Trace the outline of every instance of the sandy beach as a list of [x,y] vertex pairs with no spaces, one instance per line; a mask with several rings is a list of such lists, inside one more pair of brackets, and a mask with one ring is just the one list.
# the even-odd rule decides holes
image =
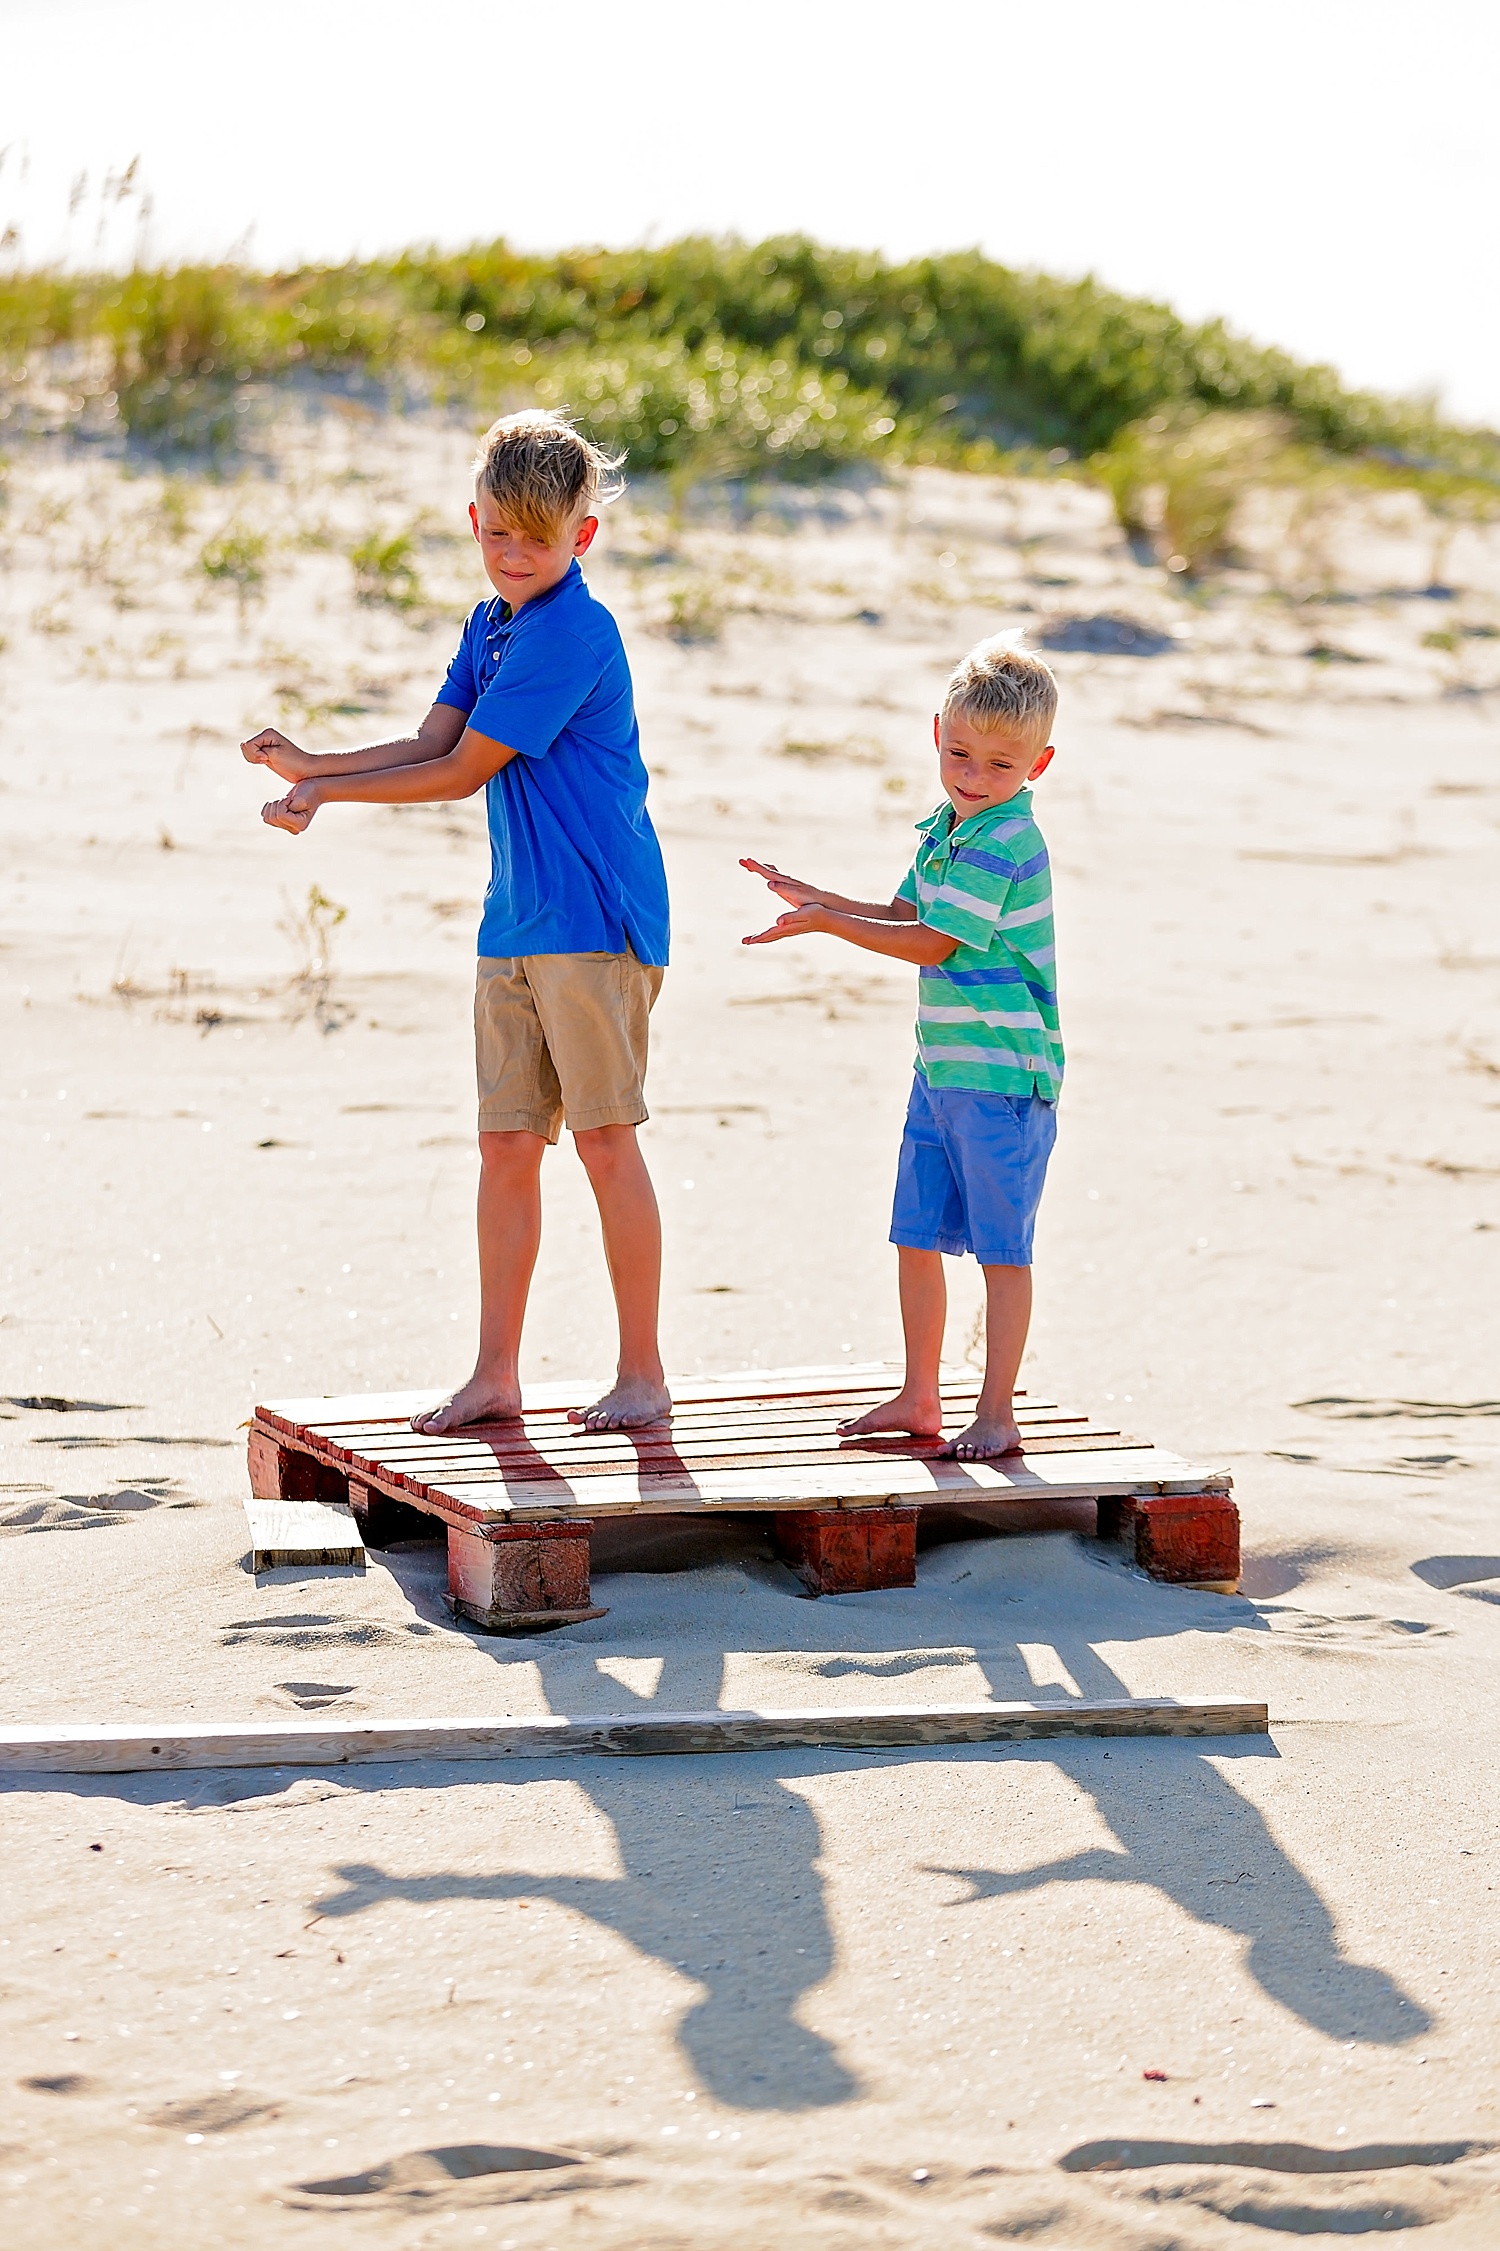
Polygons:
[[[0,2225],[16,2251],[327,2242],[525,2251],[1032,2244],[1183,2251],[1366,2232],[1443,2251],[1500,2237],[1495,1660],[1500,1651],[1496,1261],[1500,1245],[1500,535],[1461,529],[1444,547],[1398,504],[1263,541],[1201,594],[1137,558],[1087,485],[942,474],[764,493],[741,509],[641,488],[609,515],[588,575],[625,627],[677,923],[643,1134],[666,1219],[665,1353],[678,1375],[892,1359],[900,1349],[888,1199],[911,1059],[912,977],[827,941],[747,952],[767,897],[736,865],[746,852],[857,894],[893,890],[936,793],[929,722],[946,670],[981,632],[1030,624],[1060,675],[1059,753],[1036,798],[1054,862],[1068,1087],[1041,1223],[1028,1385],[1235,1475],[1247,1560],[1237,1596],[1153,1586],[1076,1529],[929,1546],[914,1590],[809,1601],[754,1527],[736,1522],[600,1553],[596,1621],[526,1641],[455,1628],[435,1545],[372,1553],[366,1569],[248,1571],[242,1423],[260,1399],[447,1385],[467,1373],[474,1331],[471,954],[487,859],[482,807],[324,810],[302,840],[267,831],[240,735],[270,721],[319,749],[398,733],[425,711],[482,581],[462,524],[470,430],[350,411],[284,427],[260,476],[175,484],[81,448],[11,456],[0,656],[0,1116],[5,1178],[0,1349],[3,1722],[514,1714],[1139,1694],[1265,1697],[1271,1738],[240,1774],[10,1781],[0,1803],[12,1911],[0,1944],[0,2035],[8,2060]],[[586,1180],[566,1144],[550,1157],[527,1375],[607,1375],[611,1311]],[[979,1274],[954,1268],[951,1357],[978,1350]],[[409,575],[351,565],[350,548],[402,534]]]

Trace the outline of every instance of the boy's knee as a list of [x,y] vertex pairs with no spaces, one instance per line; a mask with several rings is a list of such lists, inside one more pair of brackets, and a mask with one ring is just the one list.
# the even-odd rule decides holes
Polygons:
[[607,1173],[632,1158],[636,1150],[636,1128],[628,1125],[608,1125],[575,1132],[573,1137],[578,1156],[590,1173]]
[[488,1172],[515,1173],[538,1169],[546,1145],[544,1137],[525,1130],[497,1132],[481,1130],[478,1137],[481,1166]]

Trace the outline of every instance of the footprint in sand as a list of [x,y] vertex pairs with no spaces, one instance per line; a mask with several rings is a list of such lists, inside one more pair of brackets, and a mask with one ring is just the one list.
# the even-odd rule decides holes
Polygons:
[[1421,1421],[1500,1417],[1500,1400],[1489,1399],[1466,1402],[1434,1402],[1393,1398],[1363,1398],[1341,1395],[1324,1395],[1292,1403],[1293,1411],[1308,1413],[1324,1420],[1414,1420]]
[[323,1614],[285,1614],[268,1618],[231,1621],[220,1629],[220,1646],[231,1647],[249,1644],[270,1649],[332,1649],[349,1646],[400,1646],[404,1639],[401,1632],[372,1621],[350,1620]]
[[105,1402],[74,1399],[56,1395],[35,1394],[31,1395],[4,1395],[3,1404],[31,1412],[62,1413],[111,1413],[140,1411],[131,1403]]
[[297,1682],[287,1681],[275,1684],[277,1690],[288,1697],[298,1708],[306,1710],[321,1710],[336,1704],[341,1700],[357,1693],[354,1684],[341,1685],[312,1682]]
[[[1387,2233],[1430,2226],[1485,2210],[1500,2219],[1500,2180],[1492,2163],[1494,2143],[1378,2144],[1331,2150],[1294,2143],[1193,2143],[1103,2141],[1078,2147],[1059,2160],[1060,2169],[1076,2174],[1129,2173],[1144,2176],[1125,2191],[1153,2210],[1189,2205],[1237,2224],[1261,2228],[1274,2237]],[[1284,2181],[1288,2174],[1300,2177],[1295,2192]]]
[[1410,1566],[1414,1574],[1430,1586],[1484,1603],[1500,1604],[1500,1556],[1439,1555],[1419,1560]]
[[184,2098],[167,2103],[146,2116],[145,2123],[161,2129],[184,2133],[215,2134],[228,2132],[252,2123],[267,2123],[281,2115],[281,2105],[276,2101],[257,2097],[247,2089],[216,2091],[203,2096]]
[[[1260,1605],[1260,1619],[1277,1643],[1291,1643],[1317,1653],[1361,1655],[1425,1641],[1436,1641],[1447,1637],[1453,1629],[1425,1621],[1360,1614],[1330,1617],[1270,1603]],[[1245,1633],[1255,1629],[1235,1627],[1234,1632]]]
[[[319,2199],[373,2199],[387,2205],[427,2203],[457,2184],[504,2174],[526,2174],[586,2166],[588,2159],[578,2151],[523,2146],[459,2145],[412,2151],[357,2174],[298,2184],[303,2197]],[[599,2185],[580,2179],[568,2186]]]

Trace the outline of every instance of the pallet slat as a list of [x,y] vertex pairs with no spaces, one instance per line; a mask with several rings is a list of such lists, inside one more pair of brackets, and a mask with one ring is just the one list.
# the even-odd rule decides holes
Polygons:
[[471,1506],[486,1492],[513,1514],[564,1513],[571,1507],[589,1515],[646,1511],[753,1510],[911,1504],[937,1500],[997,1501],[1010,1497],[1087,1498],[1160,1492],[1228,1490],[1226,1474],[1198,1470],[1174,1455],[1148,1447],[1091,1455],[1087,1474],[1053,1472],[1050,1461],[1068,1462],[1070,1456],[1043,1458],[1033,1466],[913,1460],[836,1465],[836,1473],[811,1469],[779,1469],[772,1478],[754,1470],[711,1472],[689,1478],[662,1478],[616,1473],[590,1478],[576,1497],[566,1483],[465,1483],[436,1477],[426,1482],[395,1476],[408,1488]]
[[[327,1448],[331,1458],[351,1462],[366,1461],[424,1479],[433,1477],[556,1472],[567,1477],[631,1470],[669,1474],[708,1468],[810,1466],[826,1463],[941,1459],[943,1441],[851,1442],[805,1434],[732,1445],[715,1440],[682,1447],[660,1439],[595,1448],[532,1447],[523,1442],[440,1445],[366,1441],[358,1447]],[[1024,1432],[1023,1456],[1039,1453],[1125,1451],[1151,1444],[1113,1429]]]
[[[774,1371],[754,1370],[723,1378],[674,1380],[672,1387],[675,1408],[722,1401],[776,1401],[798,1397],[846,1398],[854,1391],[876,1395],[899,1384],[899,1370],[887,1363]],[[437,1405],[446,1393],[435,1389],[381,1394],[331,1395],[269,1401],[256,1413],[287,1429],[321,1427],[338,1420],[407,1419],[414,1412]],[[587,1405],[610,1388],[610,1379],[601,1377],[590,1382],[567,1381],[523,1385],[523,1412],[564,1410]],[[979,1378],[971,1368],[945,1368],[941,1380],[945,1392],[978,1389]]]

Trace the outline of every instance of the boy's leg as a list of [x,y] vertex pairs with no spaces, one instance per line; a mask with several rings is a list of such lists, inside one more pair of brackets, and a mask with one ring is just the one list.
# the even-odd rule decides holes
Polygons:
[[941,1253],[900,1245],[898,1249],[898,1278],[905,1351],[905,1378],[900,1393],[861,1416],[838,1425],[841,1435],[854,1436],[883,1432],[901,1432],[923,1437],[940,1435],[943,1417],[939,1389],[940,1364],[946,1319],[947,1295]]
[[839,1426],[841,1435],[854,1436],[884,1432],[905,1432],[925,1438],[942,1433],[939,1375],[947,1304],[942,1252],[958,1255],[968,1248],[963,1207],[957,1183],[934,1116],[930,1091],[920,1075],[914,1077],[903,1132],[893,1204],[891,1239],[897,1244],[900,1299],[907,1367],[902,1388],[894,1398]]
[[974,1421],[943,1450],[958,1459],[978,1459],[1018,1451],[1021,1441],[1014,1413],[1014,1389],[1028,1333],[1032,1306],[1032,1275],[1030,1266],[987,1265],[982,1268],[986,1287],[986,1369]]
[[465,1384],[436,1408],[412,1418],[414,1429],[435,1436],[468,1423],[517,1418],[521,1399],[518,1364],[522,1325],[541,1234],[540,1163],[547,1144],[545,1136],[529,1131],[479,1132],[481,1167],[477,1206],[481,1306],[479,1347],[474,1372]]
[[657,1342],[661,1263],[661,1228],[657,1202],[634,1125],[609,1125],[575,1132],[575,1146],[588,1174],[600,1214],[605,1253],[618,1316],[620,1345],[616,1384],[589,1409],[574,1411],[569,1418],[595,1430],[633,1428],[662,1419],[671,1407]]
[[1055,1105],[1037,1097],[1014,1098],[956,1089],[941,1100],[943,1126],[963,1188],[970,1231],[986,1284],[986,1369],[974,1421],[943,1450],[958,1459],[979,1459],[1016,1452],[1022,1444],[1014,1413],[1014,1389],[1028,1335],[1032,1306],[1031,1262],[1035,1218],[1056,1133]]
[[526,972],[560,1085],[566,1122],[596,1198],[619,1323],[620,1345],[616,1383],[590,1407],[570,1411],[570,1420],[596,1430],[636,1428],[661,1420],[671,1409],[657,1342],[662,1231],[657,1203],[635,1129],[648,1118],[644,1097],[650,1016],[664,973],[628,952],[530,957]]

